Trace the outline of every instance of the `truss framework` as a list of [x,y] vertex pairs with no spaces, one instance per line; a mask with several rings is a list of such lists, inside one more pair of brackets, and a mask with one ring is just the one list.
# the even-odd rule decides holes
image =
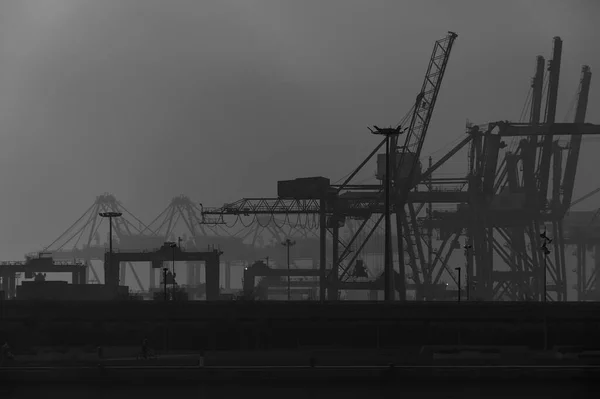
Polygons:
[[[142,231],[149,231],[143,222],[129,211],[113,195],[106,193],[97,197],[93,204],[67,229],[49,245],[41,251],[52,253],[53,258],[58,260],[83,259],[91,272],[93,277],[93,282],[100,283],[100,278],[91,261],[96,260],[103,260],[108,244],[101,245],[100,227],[108,225],[98,214],[102,212],[117,212],[122,213],[123,217],[111,218],[113,231],[117,239],[115,244],[116,248],[127,243],[134,242],[142,236]],[[142,282],[130,263],[128,265],[140,289],[144,289]]]
[[[584,123],[590,76],[589,68],[583,67],[575,123],[554,123],[556,95],[560,57],[560,48],[555,42],[546,118],[544,124],[540,124],[542,79],[537,75],[534,99],[529,123],[496,122],[483,127],[469,125],[464,140],[439,161],[422,174],[418,191],[411,191],[401,213],[397,207],[391,211],[401,216],[396,222],[403,232],[401,249],[408,254],[407,264],[414,284],[422,287],[420,295],[426,297],[427,287],[439,282],[444,273],[456,281],[456,274],[448,264],[453,251],[460,248],[460,237],[465,236],[466,293],[474,299],[541,300],[543,273],[547,273],[548,283],[546,290],[549,300],[566,300],[565,240],[562,220],[571,203],[572,183],[578,159],[578,148],[582,135],[600,135],[600,126]],[[337,256],[341,284],[351,279],[349,272],[360,251],[368,244],[369,233],[356,250],[351,249],[366,226],[362,224],[344,244],[334,229],[347,218],[367,220],[374,217],[372,231],[380,225],[382,209],[381,187],[349,185],[347,180],[341,187],[332,187],[336,195],[326,201],[315,199],[249,198],[214,209],[207,209],[205,213],[220,218],[252,214],[323,215],[319,221],[342,248]],[[441,181],[436,185],[431,184],[433,172],[463,148],[469,143],[469,171],[464,183],[449,191]],[[459,204],[455,212],[434,212],[422,217],[421,211],[427,203],[452,203]],[[571,141],[565,167],[561,149],[553,137],[560,134],[569,136]],[[543,255],[539,249],[541,245],[540,236],[546,230],[553,239],[551,255]],[[433,230],[445,233],[440,246],[434,258],[431,237]],[[505,139],[519,138],[518,149],[506,149]],[[589,287],[593,280],[583,272],[579,278],[581,287]],[[551,199],[547,200],[538,194],[551,186]],[[494,259],[500,259],[507,267],[497,268]]]

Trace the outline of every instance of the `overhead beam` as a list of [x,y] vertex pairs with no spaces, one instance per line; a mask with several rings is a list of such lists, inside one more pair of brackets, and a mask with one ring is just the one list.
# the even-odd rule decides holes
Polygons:
[[491,128],[495,127],[499,127],[498,135],[504,137],[532,136],[535,135],[600,135],[600,125],[588,123],[557,123],[536,125],[534,124],[522,124],[502,122],[491,124]]

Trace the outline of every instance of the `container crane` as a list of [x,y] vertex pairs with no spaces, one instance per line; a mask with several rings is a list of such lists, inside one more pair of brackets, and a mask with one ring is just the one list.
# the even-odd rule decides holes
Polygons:
[[[562,46],[560,38],[555,37],[553,58],[550,64],[550,71],[545,123],[540,124],[544,58],[538,56],[536,64],[536,75],[533,80],[533,95],[530,124],[520,124],[503,122],[491,124],[482,140],[474,140],[475,146],[472,150],[477,166],[472,168],[470,188],[475,195],[471,204],[479,204],[479,211],[472,212],[474,219],[483,214],[488,218],[475,221],[473,228],[477,243],[473,246],[477,265],[478,294],[490,299],[508,294],[516,301],[535,296],[542,299],[543,292],[554,292],[557,300],[566,300],[566,271],[564,250],[563,219],[570,206],[582,135],[596,135],[600,132],[598,126],[584,123],[591,76],[589,67],[583,66],[575,123],[555,123],[556,102]],[[495,126],[500,128],[499,135],[505,137],[523,136],[516,151],[508,149],[497,174],[495,164],[499,149],[506,147],[499,137],[488,136]],[[553,255],[546,257],[540,250],[540,227],[545,223],[552,224],[548,234],[552,236]],[[511,270],[500,272],[493,270],[492,250],[502,257]],[[563,174],[563,148],[555,138],[562,135],[570,136],[571,141]],[[494,233],[506,240],[512,253],[493,247],[497,245]],[[549,285],[543,290],[544,270],[549,274]],[[503,216],[492,222],[493,214],[502,212]],[[551,178],[551,200],[546,199]]]
[[[342,264],[352,250],[340,240],[337,232],[347,216],[361,218],[366,222],[372,214],[381,214],[366,239],[370,237],[383,218],[383,185],[366,186],[350,185],[351,181],[385,143],[384,139],[340,186],[330,186],[328,180],[322,196],[315,196],[304,193],[284,195],[279,191],[277,199],[246,199],[215,209],[205,209],[202,215],[217,215],[284,214],[319,214],[321,245],[320,265],[321,273],[321,298],[325,297],[325,281],[326,245],[325,236],[329,230],[333,236],[332,265],[331,273],[327,277],[331,299],[336,297],[340,277],[347,276],[353,261],[342,268]],[[457,36],[456,33],[450,32],[443,39],[436,41],[421,90],[417,97],[403,147],[398,147],[397,141],[392,144],[394,160],[394,199],[397,209],[402,209],[410,191],[419,183],[421,176],[419,158],[426,134],[449,58],[451,48]],[[352,244],[367,224],[363,223],[349,240]],[[406,288],[400,283],[401,299],[406,297]],[[342,192],[350,189],[365,190],[365,192]],[[340,256],[337,250],[340,243],[344,249]],[[429,174],[441,165],[437,164],[429,170]],[[308,183],[298,181],[303,186]],[[400,212],[402,219],[405,212]],[[356,252],[361,251],[364,244]],[[418,280],[418,272],[414,278]]]
[[[432,116],[453,45],[458,35],[449,31],[446,37],[435,42],[434,47],[420,92],[417,96],[413,107],[409,125],[405,132],[405,139],[403,147],[398,145],[399,134],[390,135],[390,146],[391,162],[394,168],[391,178],[393,182],[393,202],[394,200],[398,245],[399,271],[400,279],[393,279],[393,259],[386,262],[384,273],[386,277],[385,298],[391,298],[394,292],[398,291],[400,300],[406,300],[406,287],[403,279],[406,274],[403,251],[405,238],[407,242],[407,250],[411,252],[411,259],[415,259],[410,236],[415,234],[411,230],[411,224],[406,223],[404,209],[408,202],[407,197],[409,192],[422,180],[420,158],[427,132]],[[378,155],[378,177],[383,181],[386,159],[386,155]],[[426,283],[431,284],[431,274],[428,267],[422,271]],[[420,240],[415,240],[418,250],[422,251]],[[377,197],[385,196],[383,187],[378,193]],[[409,203],[409,212],[414,213],[413,205]],[[394,287],[394,280],[401,282],[399,287]],[[407,235],[403,234],[403,230],[409,230]],[[413,273],[417,279],[419,273]],[[421,282],[415,281],[418,287]],[[399,132],[399,125],[395,130]]]
[[[567,159],[562,184],[563,196],[560,209],[562,217],[566,213],[571,206],[571,202],[579,157],[583,135],[572,135],[569,143]],[[589,65],[582,66],[581,77],[578,99],[574,121],[576,123],[585,123],[592,74]]]
[[[399,258],[399,270],[401,286],[397,288],[401,300],[406,300],[406,286],[404,285],[405,267],[403,261],[403,235],[404,208],[407,201],[408,192],[418,184],[421,179],[421,165],[419,160],[428,129],[454,42],[458,34],[449,31],[447,36],[443,39],[436,41],[421,90],[416,99],[413,113],[409,127],[406,133],[404,147],[398,148],[398,136],[392,137],[391,150],[394,155],[400,150],[400,155],[398,163],[393,162],[396,168],[394,175],[394,185],[396,208],[396,218]],[[431,273],[427,270],[423,270],[423,276],[427,283],[431,284]],[[393,278],[388,278],[390,286],[385,288],[394,292]],[[392,274],[393,264],[391,261],[386,272],[390,277]],[[407,246],[410,252],[413,246]]]

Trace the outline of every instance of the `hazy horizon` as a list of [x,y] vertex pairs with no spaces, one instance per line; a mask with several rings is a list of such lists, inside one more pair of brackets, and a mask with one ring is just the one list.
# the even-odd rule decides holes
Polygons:
[[[550,58],[554,35],[564,40],[558,119],[562,122],[576,94],[582,64],[590,65],[593,73],[600,72],[600,53],[596,50],[600,33],[594,18],[600,12],[600,4],[593,1],[325,1],[173,1],[9,0],[0,2],[0,121],[3,131],[1,174],[6,190],[2,198],[0,249],[2,259],[15,260],[52,242],[104,192],[111,193],[147,224],[181,193],[204,205],[216,206],[245,197],[275,197],[277,180],[320,175],[336,180],[354,169],[377,143],[365,126],[397,124],[410,108],[420,87],[434,42],[451,30],[458,34],[422,156],[441,157],[464,132],[467,119],[477,123],[501,120],[518,120],[526,100],[537,54]],[[600,143],[591,142],[582,149],[574,199],[599,186],[593,159]],[[600,91],[593,76],[586,121],[600,124]],[[444,173],[466,171],[466,156],[449,163]],[[600,199],[589,199],[579,209],[596,209]]]

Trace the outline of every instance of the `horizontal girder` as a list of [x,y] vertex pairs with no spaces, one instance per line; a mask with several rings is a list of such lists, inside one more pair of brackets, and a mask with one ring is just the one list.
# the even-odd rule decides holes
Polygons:
[[[321,211],[320,200],[316,199],[294,199],[272,198],[247,198],[216,208],[204,208],[203,215],[236,215],[245,216],[261,214],[317,214]],[[349,192],[341,195],[336,199],[336,210],[348,216],[363,216],[367,214],[383,213],[383,197],[380,192]],[[417,203],[460,203],[468,201],[468,193],[459,191],[435,191],[433,192],[413,192],[409,194],[409,201]],[[331,202],[327,202],[326,213],[333,213],[333,206]]]
[[497,122],[490,124],[490,130],[497,126],[499,129],[498,135],[506,137],[544,135],[600,135],[600,125],[588,123],[561,123],[541,124],[537,125],[533,124],[511,123],[505,122]]

